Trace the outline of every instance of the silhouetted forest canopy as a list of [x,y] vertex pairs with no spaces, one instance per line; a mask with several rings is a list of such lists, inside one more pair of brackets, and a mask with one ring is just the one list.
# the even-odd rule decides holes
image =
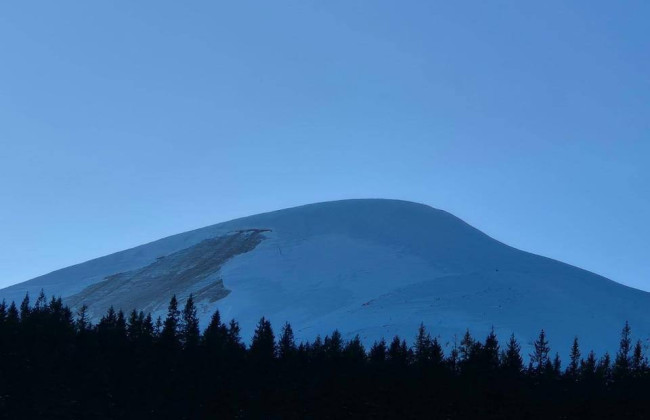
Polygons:
[[296,343],[290,323],[275,331],[268,319],[261,318],[249,346],[242,342],[238,322],[222,320],[216,311],[206,329],[201,332],[193,299],[189,297],[181,308],[175,296],[171,298],[166,318],[154,320],[150,315],[134,310],[128,314],[110,309],[96,325],[91,323],[84,307],[75,314],[56,297],[48,300],[42,292],[32,304],[28,295],[20,305],[0,303],[0,412],[4,418],[114,419],[119,418],[193,419],[208,418],[300,418],[385,417],[458,419],[463,418],[650,418],[650,405],[647,400],[650,389],[650,371],[641,341],[632,342],[630,325],[623,326],[618,353],[598,356],[582,350],[577,337],[570,350],[570,358],[562,364],[542,329],[531,354],[522,354],[521,346],[513,335],[501,343],[493,332],[479,340],[468,332],[446,353],[438,339],[421,326],[414,334],[412,347],[401,336],[379,341],[366,349],[358,337],[345,341],[338,330],[309,342]]

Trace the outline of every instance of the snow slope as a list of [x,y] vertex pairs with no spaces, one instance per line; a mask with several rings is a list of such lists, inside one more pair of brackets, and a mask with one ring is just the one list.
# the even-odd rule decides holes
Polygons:
[[176,235],[67,268],[0,290],[0,298],[20,301],[27,291],[34,297],[43,288],[48,295],[60,295],[72,306],[88,304],[98,317],[111,303],[127,311],[136,306],[164,316],[167,302],[173,292],[183,299],[192,292],[198,299],[203,326],[217,307],[225,318],[235,318],[241,323],[243,336],[248,339],[261,315],[270,318],[277,330],[286,321],[290,321],[298,338],[309,339],[340,329],[348,338],[358,333],[366,343],[396,334],[412,340],[420,321],[449,345],[468,328],[480,338],[493,326],[503,340],[513,332],[525,345],[533,341],[542,327],[547,331],[553,350],[566,355],[574,335],[579,335],[583,349],[616,351],[619,331],[628,319],[636,336],[646,340],[650,334],[650,295],[580,269],[553,260],[514,249],[491,238],[448,213],[420,204],[394,200],[346,200],[308,205],[243,218]]

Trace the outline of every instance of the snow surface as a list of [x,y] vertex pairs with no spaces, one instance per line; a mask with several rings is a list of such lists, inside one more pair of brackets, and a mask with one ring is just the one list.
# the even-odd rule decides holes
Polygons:
[[[525,352],[542,327],[546,330],[552,349],[566,356],[574,336],[578,335],[583,350],[616,352],[621,327],[628,320],[635,336],[646,341],[650,334],[650,294],[624,286],[592,273],[549,259],[511,248],[489,237],[450,214],[421,204],[394,200],[343,200],[309,205],[252,216],[184,233],[70,267],[0,290],[0,298],[19,302],[27,291],[35,297],[40,291],[69,298],[115,274],[133,271],[151,265],[161,269],[159,257],[167,256],[194,247],[208,239],[229,235],[238,230],[267,229],[262,240],[253,250],[237,251],[210,274],[193,283],[185,281],[174,290],[167,281],[156,302],[141,302],[140,307],[158,308],[154,314],[164,316],[166,303],[173,292],[183,298],[204,288],[208,282],[222,281],[229,294],[213,303],[207,298],[199,302],[202,326],[206,325],[212,312],[218,308],[225,319],[234,318],[241,323],[243,337],[248,341],[260,316],[268,317],[278,331],[285,321],[291,322],[298,339],[312,339],[318,334],[323,336],[338,328],[348,339],[358,334],[367,345],[382,337],[389,339],[396,334],[411,341],[421,321],[449,346],[469,328],[476,337],[483,338],[493,326],[503,342],[513,332],[523,344]],[[109,294],[101,296],[101,301],[111,301]]]

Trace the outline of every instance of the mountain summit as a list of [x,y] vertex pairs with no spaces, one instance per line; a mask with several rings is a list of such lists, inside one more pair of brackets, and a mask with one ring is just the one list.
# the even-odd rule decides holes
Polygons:
[[247,217],[183,233],[63,269],[1,290],[0,298],[19,302],[28,291],[33,298],[43,289],[49,295],[59,295],[75,309],[85,304],[97,320],[111,304],[126,311],[136,308],[164,316],[169,298],[175,293],[182,303],[190,293],[194,295],[203,325],[217,308],[225,319],[234,318],[240,322],[243,336],[247,341],[260,317],[268,317],[277,329],[286,321],[290,321],[298,338],[310,339],[339,329],[347,338],[357,334],[367,343],[397,334],[412,340],[421,321],[448,346],[468,328],[480,339],[493,327],[502,340],[513,333],[527,346],[544,327],[554,350],[566,355],[574,335],[579,336],[583,349],[615,351],[619,342],[617,334],[627,319],[639,338],[647,338],[650,332],[650,294],[617,283],[576,267],[511,248],[493,239],[450,214],[425,205],[396,200],[364,199],[318,203]]

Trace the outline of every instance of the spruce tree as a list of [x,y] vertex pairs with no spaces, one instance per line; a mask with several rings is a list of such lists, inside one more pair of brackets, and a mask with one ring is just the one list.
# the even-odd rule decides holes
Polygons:
[[16,303],[12,301],[7,311],[6,324],[11,327],[15,327],[19,323],[20,315],[19,317],[19,312],[15,304]]
[[472,358],[475,352],[476,347],[476,343],[470,333],[469,329],[467,329],[466,332],[461,340],[459,349],[460,359],[461,364],[469,362]]
[[641,376],[643,372],[647,369],[647,360],[644,354],[641,340],[637,340],[632,353],[631,367],[635,374],[635,376]]
[[179,336],[180,312],[178,309],[178,302],[175,294],[173,295],[169,303],[167,315],[163,324],[162,330],[160,334],[160,340],[161,344],[169,349],[174,349],[180,347]]
[[439,341],[437,337],[434,337],[432,341],[431,348],[431,364],[435,366],[439,366],[443,364],[444,360],[444,352],[442,346]]
[[186,349],[195,349],[198,345],[200,336],[199,323],[197,313],[192,294],[190,294],[187,300],[184,308],[182,314],[181,333],[181,337],[183,344]]
[[486,338],[485,342],[482,348],[483,359],[483,363],[485,367],[491,370],[496,370],[499,366],[499,355],[500,347],[493,327],[490,332]]
[[20,306],[20,317],[21,321],[25,321],[27,320],[29,316],[31,311],[30,306],[30,300],[29,293],[27,292]]
[[262,317],[258,323],[251,342],[250,353],[252,359],[257,362],[267,362],[271,360],[275,357],[275,339],[271,324],[265,317]]
[[98,331],[107,331],[114,330],[117,325],[117,315],[113,306],[110,306],[105,315],[104,314],[97,325]]
[[398,367],[403,367],[408,365],[410,360],[410,352],[405,340],[400,340],[399,336],[396,335],[391,342],[390,346],[388,348],[388,354],[387,352],[388,360],[393,366]]
[[296,345],[293,331],[291,325],[287,321],[282,329],[280,337],[278,343],[278,355],[281,360],[288,360],[295,356],[297,349]]
[[148,342],[152,342],[155,335],[155,326],[153,322],[151,314],[149,312],[145,317],[143,312],[141,310],[139,314],[143,317],[142,328],[142,338]]
[[77,318],[75,324],[76,329],[79,334],[84,334],[88,332],[91,328],[91,324],[87,314],[88,308],[84,303],[77,312]]
[[427,331],[423,323],[421,323],[418,329],[418,333],[415,340],[414,351],[414,358],[416,363],[421,366],[425,366],[429,365],[432,361],[433,353],[433,345],[432,340],[430,335]]
[[501,359],[501,365],[503,369],[512,374],[519,374],[523,369],[523,359],[521,355],[521,347],[513,334],[511,334],[510,338],[507,344],[506,349],[502,354]]
[[42,288],[38,296],[33,308],[34,312],[38,312],[39,313],[47,310],[48,309],[47,304],[47,299],[43,289]]
[[129,339],[133,342],[135,342],[139,340],[142,327],[142,319],[138,316],[138,312],[134,309],[130,313],[127,323],[127,335]]
[[217,309],[213,314],[209,323],[203,334],[203,342],[210,352],[218,356],[221,353],[226,350],[228,338],[228,327],[221,322],[220,312]]
[[596,354],[592,351],[590,351],[586,360],[581,360],[580,367],[580,376],[581,380],[586,381],[591,381],[595,377],[597,365]]
[[243,352],[245,347],[241,340],[240,331],[240,327],[238,323],[235,319],[232,319],[229,324],[227,331],[227,346],[230,356],[234,356],[239,353]]
[[116,323],[116,328],[120,335],[126,336],[126,327],[127,325],[125,316],[123,311],[120,309],[117,314]]
[[567,377],[574,381],[578,378],[579,368],[580,370],[581,353],[579,347],[578,339],[576,335],[574,338],[570,353],[570,361],[567,367],[566,372]]
[[561,360],[559,355],[560,354],[556,352],[555,356],[552,363],[552,373],[554,377],[559,378],[561,375]]
[[370,349],[369,354],[369,359],[372,364],[376,365],[380,365],[384,363],[387,358],[387,346],[386,342],[383,338],[380,340],[374,342]]
[[330,360],[337,360],[341,358],[344,344],[341,333],[337,330],[334,330],[331,336],[326,336],[324,340],[324,345],[325,353]]
[[531,361],[533,368],[537,373],[541,373],[544,369],[548,367],[550,361],[549,356],[550,348],[544,330],[542,329],[537,339],[534,343],[534,352],[530,355]]
[[595,373],[602,383],[607,384],[611,381],[612,376],[611,357],[607,351],[601,358],[598,362],[597,367],[596,365]]
[[626,321],[625,325],[621,333],[621,337],[619,349],[616,356],[613,368],[613,374],[615,378],[620,379],[628,376],[630,367],[631,336],[631,330],[628,322]]
[[345,359],[351,363],[359,366],[366,361],[366,352],[359,335],[355,335],[353,339],[347,342],[343,351]]

